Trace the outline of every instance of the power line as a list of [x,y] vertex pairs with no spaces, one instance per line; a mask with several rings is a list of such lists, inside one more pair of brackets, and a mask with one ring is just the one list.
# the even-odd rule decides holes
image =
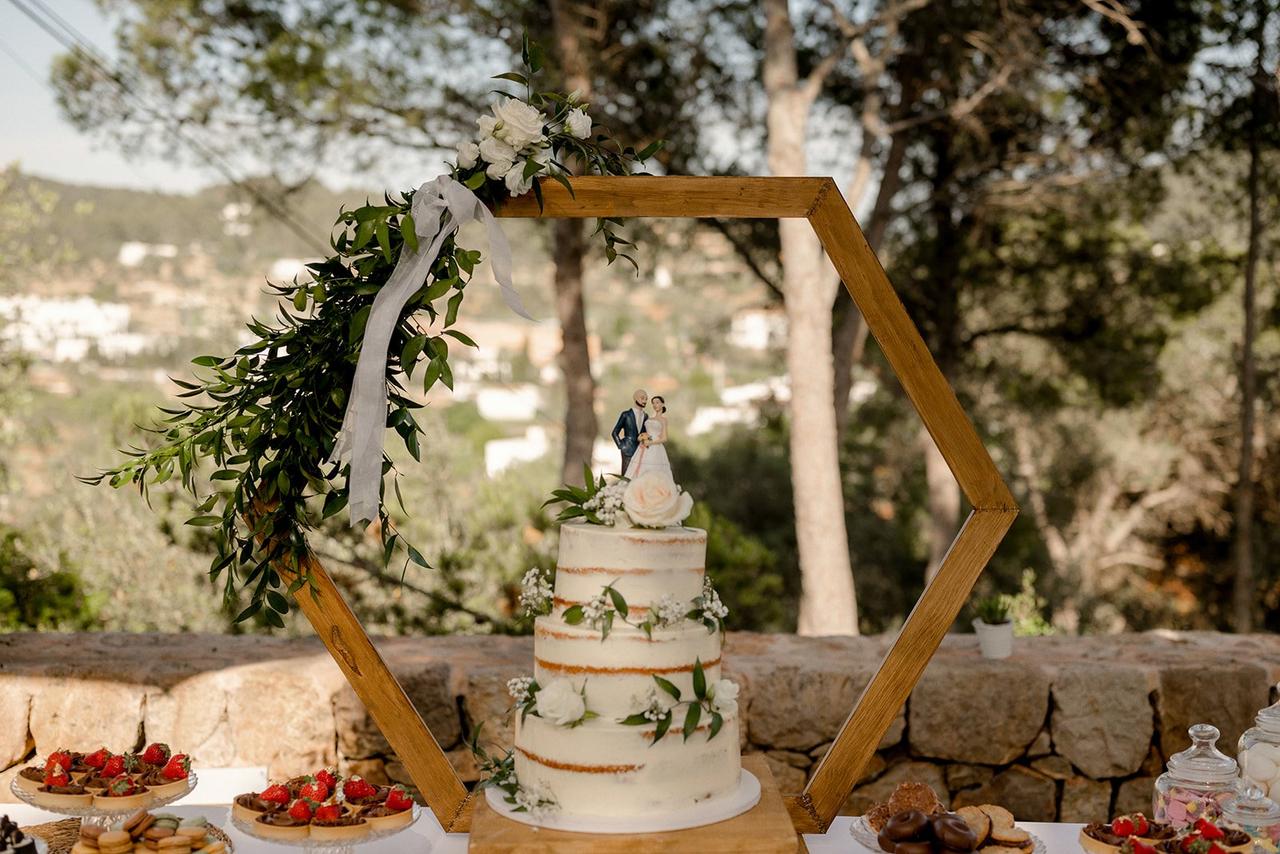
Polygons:
[[272,198],[240,178],[222,154],[185,131],[178,119],[166,116],[162,109],[150,103],[125,80],[122,72],[108,66],[91,41],[41,0],[9,0],[10,4],[71,53],[81,55],[96,73],[119,90],[122,101],[128,100],[141,109],[146,116],[217,172],[232,185],[254,198],[292,232],[306,243],[326,255],[329,250],[327,242],[320,241]]

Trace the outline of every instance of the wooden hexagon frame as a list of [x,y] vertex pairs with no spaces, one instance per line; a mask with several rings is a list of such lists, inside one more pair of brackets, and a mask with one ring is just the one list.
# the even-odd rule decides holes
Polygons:
[[[636,177],[576,177],[572,195],[558,183],[543,182],[544,207],[540,209],[531,194],[510,201],[496,212],[499,217],[538,218],[650,217],[655,218],[808,218],[914,407],[973,508],[946,555],[935,578],[925,590],[802,793],[785,798],[797,833],[823,833],[848,797],[970,593],[976,581],[1019,511],[981,440],[907,314],[834,181],[830,178]],[[467,789],[322,565],[312,557],[308,567],[316,583],[312,595],[299,595],[298,602],[444,828],[457,833],[469,830],[472,804]]]

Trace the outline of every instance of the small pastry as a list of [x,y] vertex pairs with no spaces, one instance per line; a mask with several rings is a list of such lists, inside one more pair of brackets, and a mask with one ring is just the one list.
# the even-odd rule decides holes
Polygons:
[[254,820],[253,827],[257,834],[266,838],[281,840],[296,840],[305,839],[309,836],[312,811],[307,801],[299,799],[293,802],[287,810],[260,815]]
[[127,775],[122,775],[110,781],[106,789],[93,797],[93,805],[97,808],[106,810],[144,809],[154,798],[150,790]]
[[326,804],[316,808],[311,820],[310,831],[310,838],[323,841],[345,841],[358,839],[368,835],[371,825],[359,815],[347,811],[342,804]]
[[413,801],[402,787],[396,786],[391,789],[384,803],[363,808],[360,814],[369,824],[374,831],[383,831],[405,826],[413,822]]
[[142,835],[158,822],[158,817],[145,810],[139,810],[132,815],[122,823],[122,829],[133,837]]
[[384,802],[390,790],[386,787],[375,786],[362,778],[355,776],[343,783],[343,797],[346,802],[354,806],[370,806]]
[[292,799],[287,788],[279,783],[268,787],[258,794],[248,793],[238,795],[234,800],[232,806],[232,813],[233,817],[246,822],[253,822],[258,816],[268,813],[278,812],[287,808]]
[[170,758],[171,752],[167,744],[156,742],[147,746],[142,753],[137,756],[144,770],[158,769],[163,768]]
[[191,854],[192,846],[190,839],[179,835],[175,835],[161,840],[156,844],[156,850],[162,854]]
[[130,854],[133,850],[134,844],[132,839],[126,831],[120,830],[111,830],[103,833],[98,839],[98,847],[101,854]]
[[45,774],[44,770],[40,766],[32,765],[21,769],[15,779],[17,787],[22,790],[31,793],[35,792],[43,783]]
[[185,754],[176,754],[170,757],[159,773],[159,784],[152,787],[152,791],[158,799],[167,799],[185,793],[189,785],[190,761]]
[[92,805],[94,796],[83,787],[72,782],[68,771],[60,764],[54,764],[46,771],[43,783],[32,795],[34,802],[39,806],[52,808],[56,811],[62,808],[84,808]]
[[992,827],[991,818],[979,806],[965,806],[956,810],[956,814],[967,824],[976,837],[976,844],[980,844],[988,838]]

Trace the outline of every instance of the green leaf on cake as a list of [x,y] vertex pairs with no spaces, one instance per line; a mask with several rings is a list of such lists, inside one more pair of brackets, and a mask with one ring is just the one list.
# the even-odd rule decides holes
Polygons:
[[706,681],[705,674],[699,657],[695,662],[695,666],[693,672],[693,688],[696,699],[702,700],[706,698]]
[[653,677],[658,687],[670,695],[678,701],[681,700],[681,692],[678,687],[668,680],[655,674]]
[[605,588],[613,605],[615,610],[621,615],[625,617],[629,612],[628,604],[622,594],[610,585]]
[[658,721],[653,740],[650,744],[656,744],[667,734],[672,722],[672,714],[669,710],[665,717]]
[[645,712],[637,712],[617,722],[623,725],[633,726],[646,724],[650,722]]
[[611,631],[615,613],[612,611],[607,611],[602,618],[601,625],[602,641],[606,639]]
[[698,704],[691,704],[688,709],[685,718],[683,726],[683,740],[687,741],[696,730],[701,716],[702,707]]
[[721,729],[724,723],[723,716],[718,712],[711,712],[710,729],[708,737],[708,741],[714,738]]
[[583,607],[580,605],[574,605],[569,608],[563,613],[562,618],[564,622],[570,625],[576,625],[582,622],[584,615]]

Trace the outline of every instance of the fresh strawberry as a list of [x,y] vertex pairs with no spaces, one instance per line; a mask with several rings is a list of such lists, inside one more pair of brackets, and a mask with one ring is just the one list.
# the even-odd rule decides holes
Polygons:
[[54,763],[45,769],[44,786],[57,787],[70,785],[70,778],[66,768],[58,764]]
[[1111,829],[1114,834],[1121,837],[1128,837],[1133,835],[1135,831],[1135,823],[1129,816],[1121,816],[1113,820],[1111,824]]
[[388,794],[385,804],[389,809],[396,811],[403,811],[411,808],[413,804],[413,800],[402,786],[397,785],[392,788]]
[[141,789],[134,780],[127,775],[120,775],[110,781],[107,787],[108,794],[114,796],[127,796],[137,794]]
[[318,802],[326,800],[329,796],[330,792],[325,784],[313,778],[308,778],[308,781],[298,790],[299,797]]
[[72,758],[70,751],[63,749],[59,749],[52,752],[46,760],[45,767],[47,771],[51,766],[56,765],[67,771],[71,770]]
[[288,815],[298,821],[308,821],[312,818],[313,810],[312,802],[301,798],[294,801],[288,810]]
[[170,749],[167,744],[157,742],[148,745],[141,755],[142,761],[151,766],[162,766],[169,760],[171,753]]
[[124,755],[110,754],[100,770],[100,776],[105,778],[112,779],[117,777],[124,773],[126,765],[126,760]]
[[107,761],[111,756],[110,752],[107,748],[103,747],[89,754],[84,757],[84,763],[89,767],[93,769],[99,770],[103,769]]
[[281,805],[289,803],[291,797],[287,787],[282,784],[275,784],[269,786],[260,793],[259,798],[267,802]]
[[1206,854],[1226,854],[1226,851],[1222,847],[1215,843],[1210,843]]
[[313,815],[313,820],[319,822],[334,822],[338,820],[342,817],[342,806],[339,804],[327,804],[316,808]]
[[337,784],[337,776],[328,768],[319,770],[315,775],[316,780],[324,784],[331,795],[336,790]]
[[166,763],[162,769],[161,774],[165,779],[174,781],[187,779],[190,771],[190,758],[184,754],[174,754]]
[[1132,816],[1135,827],[1135,835],[1143,836],[1149,832],[1150,828],[1149,820],[1141,813],[1137,813]]
[[1202,839],[1213,841],[1222,839],[1226,834],[1215,824],[1205,818],[1197,819],[1195,826]]
[[377,794],[377,787],[360,777],[356,776],[347,780],[343,785],[343,794],[345,799],[349,801],[358,800],[371,797]]
[[1155,847],[1138,839],[1132,839],[1130,843],[1131,854],[1157,854]]

